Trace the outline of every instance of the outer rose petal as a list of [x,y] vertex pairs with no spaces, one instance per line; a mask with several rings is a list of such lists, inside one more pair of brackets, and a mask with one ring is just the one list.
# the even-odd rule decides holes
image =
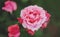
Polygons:
[[51,16],[49,13],[46,13],[47,18],[45,23],[43,23],[41,28],[43,29],[46,28]]
[[46,13],[47,19],[47,21],[49,21],[51,16],[49,13]]
[[1,8],[3,9],[1,10],[4,10],[8,12],[9,12],[13,13],[11,12],[17,9],[17,4],[13,1],[9,1],[9,0],[5,2],[5,6]]

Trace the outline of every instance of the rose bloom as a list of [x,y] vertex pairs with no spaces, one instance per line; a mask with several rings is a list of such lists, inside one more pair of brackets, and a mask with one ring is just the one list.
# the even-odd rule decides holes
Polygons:
[[19,19],[18,17],[18,22],[19,20],[20,24],[22,19],[22,26],[27,29],[28,29],[28,33],[33,35],[32,30],[34,32],[38,30],[38,29],[42,27],[43,28],[45,28],[46,27],[49,20],[50,20],[50,16],[51,16],[48,12],[47,14],[47,10],[46,12],[43,8],[36,5],[33,5],[29,6],[21,10],[20,17],[22,18]]
[[14,12],[17,8],[17,6],[16,2],[12,1],[9,1],[9,0],[4,3],[5,4],[3,8],[2,6],[2,10],[4,10],[8,12],[12,13],[13,10]]
[[16,24],[14,25],[12,25],[8,27],[8,33],[9,31],[8,36],[11,37],[19,37],[20,35],[20,30],[18,25]]

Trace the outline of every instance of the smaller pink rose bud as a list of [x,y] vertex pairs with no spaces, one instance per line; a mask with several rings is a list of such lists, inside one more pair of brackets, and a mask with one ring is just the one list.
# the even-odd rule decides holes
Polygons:
[[28,34],[29,34],[33,36],[35,32],[34,32],[31,30],[27,30]]
[[18,18],[17,18],[19,23],[22,24],[23,20],[24,19]]
[[51,16],[49,13],[46,13],[47,19],[47,21],[49,21]]
[[4,3],[5,4],[3,8],[2,6],[2,10],[4,10],[11,13],[17,9],[17,5],[16,2],[12,1],[9,1],[9,0]]

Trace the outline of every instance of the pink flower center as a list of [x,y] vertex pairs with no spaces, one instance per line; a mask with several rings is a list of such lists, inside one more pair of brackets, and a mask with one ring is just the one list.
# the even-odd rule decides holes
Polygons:
[[26,18],[30,20],[27,20],[31,23],[34,23],[35,21],[39,21],[40,16],[39,18],[40,14],[37,12],[29,12],[29,15],[26,15]]

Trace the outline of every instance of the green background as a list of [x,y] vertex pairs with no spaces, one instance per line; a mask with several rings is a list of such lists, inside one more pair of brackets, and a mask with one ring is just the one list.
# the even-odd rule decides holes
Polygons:
[[21,27],[19,23],[19,25],[21,28],[21,33],[20,37],[60,37],[60,0],[12,0],[15,1],[17,3],[18,7],[18,9],[17,10],[13,12],[13,15],[16,17],[12,17],[12,15],[11,15],[5,11],[2,10],[3,5],[4,7],[4,2],[7,0],[0,0],[0,37],[8,37],[8,31],[7,30],[8,26],[18,23],[19,22],[15,19],[13,19],[20,16],[20,13],[21,9],[22,9],[30,5],[37,5],[42,7],[46,10],[49,11],[47,12],[51,14],[51,19],[47,27],[47,28],[44,29],[43,32],[40,30],[37,31],[34,36],[29,35],[22,26]]

